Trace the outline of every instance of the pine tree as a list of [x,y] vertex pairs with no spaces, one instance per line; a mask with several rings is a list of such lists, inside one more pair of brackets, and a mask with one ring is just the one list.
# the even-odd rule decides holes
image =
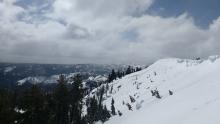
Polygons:
[[126,75],[132,73],[131,65],[130,67],[129,65],[126,71]]
[[116,115],[114,104],[114,99],[112,97],[111,106],[111,113],[112,115]]
[[12,124],[14,123],[16,114],[14,110],[13,97],[12,93],[10,91],[4,90],[0,90],[0,124]]
[[119,69],[117,72],[117,76],[118,78],[122,78],[122,73]]
[[96,121],[98,121],[97,113],[98,111],[98,102],[95,97],[94,95],[92,98],[89,98],[89,105],[87,107],[87,120],[89,124],[92,124]]
[[69,95],[68,90],[66,85],[67,85],[65,80],[64,75],[60,75],[57,86],[55,90],[54,96],[55,106],[55,124],[68,124],[69,120],[68,111],[69,113]]
[[111,74],[109,74],[108,77],[108,82],[110,83],[112,80]]
[[107,98],[109,87],[109,83],[107,82],[105,89],[105,92]]
[[54,97],[54,93],[52,92],[48,93],[45,93],[46,101],[47,99],[46,107],[47,108],[45,108],[48,114],[48,124],[56,124],[56,115],[55,117],[56,113],[56,106],[57,108],[56,102]]
[[113,92],[113,85],[112,85],[110,90],[110,94],[114,93]]
[[84,96],[84,90],[83,88],[81,76],[78,73],[73,79],[74,82],[72,87],[71,94],[71,104],[70,119],[71,124],[81,124],[83,123],[83,119],[81,114],[82,112],[83,101],[82,100]]
[[100,121],[100,119],[103,123],[104,122],[110,118],[110,116],[111,116],[109,111],[108,111],[106,106],[102,106],[104,105],[102,104],[104,91],[105,91],[104,86],[102,88],[98,90],[97,95],[96,95],[98,99],[97,100],[95,96],[91,97],[93,98],[87,98],[90,100],[86,100],[90,102],[89,103],[87,107],[87,114],[86,119],[87,117],[87,122],[90,124],[92,124],[96,121]]
[[109,112],[110,111],[108,111],[106,106],[104,106],[100,112],[101,112],[101,116],[100,120],[103,122],[107,121],[111,116]]
[[111,77],[112,75],[112,80],[114,80],[118,77],[117,76],[114,69],[112,71]]
[[103,97],[105,90],[104,86],[102,86],[100,90],[99,90],[97,95],[99,99],[99,104],[98,102],[99,106],[99,109],[101,109],[103,98]]
[[48,114],[46,110],[46,100],[42,92],[38,86],[37,85],[33,85],[30,90],[26,90],[21,99],[21,103],[18,109],[20,109],[24,111],[24,113],[22,113],[18,120],[18,123],[22,122],[22,124],[47,124],[48,118]]
[[136,71],[135,69],[136,73],[137,71],[141,71],[142,70],[141,67],[136,67]]

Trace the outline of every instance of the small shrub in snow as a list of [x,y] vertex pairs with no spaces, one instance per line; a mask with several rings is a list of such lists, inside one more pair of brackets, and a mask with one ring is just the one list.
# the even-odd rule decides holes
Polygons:
[[151,90],[152,97],[153,96],[155,96],[155,91]]
[[153,91],[152,89],[151,92],[152,96],[154,96],[159,99],[161,99],[162,98],[159,93],[157,89]]
[[125,105],[125,102],[123,100],[122,104]]
[[133,95],[136,96],[138,94],[136,93]]
[[132,106],[128,103],[126,104],[128,108],[129,111],[130,109],[132,112]]
[[131,96],[129,96],[130,98],[131,103],[134,103],[136,100]]
[[118,115],[121,116],[122,116],[121,110],[120,112],[118,109]]
[[155,92],[156,98],[161,99],[162,98],[157,90],[155,90]]
[[169,95],[173,95],[173,93],[170,89],[169,91]]
[[118,92],[121,87],[121,85],[120,85],[116,88],[118,88]]

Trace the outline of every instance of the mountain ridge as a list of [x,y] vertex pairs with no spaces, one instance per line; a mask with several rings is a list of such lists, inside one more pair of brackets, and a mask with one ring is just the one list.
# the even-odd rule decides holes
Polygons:
[[[122,112],[123,116],[114,116],[105,124],[132,124],[137,123],[162,124],[166,123],[173,124],[196,124],[194,123],[205,124],[210,123],[214,124],[218,124],[220,121],[219,117],[216,115],[220,115],[220,81],[220,60],[218,56],[212,56],[205,60],[192,60],[173,58],[166,59],[162,59],[156,62],[147,68],[141,71],[137,72],[127,75],[121,79],[118,79],[109,84],[109,87],[113,87],[113,92],[108,91],[106,98],[105,96],[104,105],[105,103],[110,110],[112,97],[115,101],[115,105],[116,111]],[[154,96],[152,96],[151,92],[156,90],[160,93],[161,99],[159,99]],[[127,103],[132,107],[132,111],[128,109]],[[135,103],[131,101],[131,97],[135,99]],[[172,91],[173,93],[171,96],[168,91]]]

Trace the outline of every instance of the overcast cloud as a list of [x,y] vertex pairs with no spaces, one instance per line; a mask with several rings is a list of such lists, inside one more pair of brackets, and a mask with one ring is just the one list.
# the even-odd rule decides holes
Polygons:
[[154,0],[40,0],[36,2],[28,0],[0,0],[0,61],[5,62],[23,62],[46,63],[130,63],[138,63],[143,64],[150,63],[158,59],[166,57],[175,57],[186,58],[205,57],[216,54],[220,54],[220,17],[215,20],[205,29],[196,25],[194,18],[187,13],[183,13],[177,16],[164,17],[157,15],[147,14],[149,7],[153,4]]

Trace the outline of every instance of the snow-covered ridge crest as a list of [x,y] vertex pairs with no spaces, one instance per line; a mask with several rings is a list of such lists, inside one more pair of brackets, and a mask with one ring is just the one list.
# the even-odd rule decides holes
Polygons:
[[[172,124],[208,124],[206,123],[219,124],[220,122],[220,118],[216,115],[220,115],[220,72],[220,60],[218,56],[212,56],[205,60],[195,60],[172,58],[166,59],[162,59],[156,62],[147,68],[135,73],[126,76],[121,79],[116,80],[109,84],[110,90],[112,86],[113,88],[112,92],[108,91],[104,101],[108,108],[111,109],[111,103],[112,97],[115,101],[115,105],[116,111],[122,112],[123,116],[115,116],[110,119],[106,124],[133,124],[135,123],[140,124],[144,123],[155,124],[163,124],[167,123]],[[159,99],[152,95],[151,91],[155,91],[156,89],[159,93],[162,99]],[[128,109],[128,103],[132,107],[132,111]],[[135,102],[131,100],[131,97],[135,99]],[[171,96],[169,91],[174,92]]]
[[156,62],[154,63],[166,64],[170,64],[181,63],[186,65],[187,66],[191,66],[200,64],[204,62],[215,62],[215,61],[220,59],[220,56],[218,55],[212,55],[214,56],[210,56],[206,59],[199,59],[201,58],[193,59],[187,59],[173,58],[167,58],[159,60]]

